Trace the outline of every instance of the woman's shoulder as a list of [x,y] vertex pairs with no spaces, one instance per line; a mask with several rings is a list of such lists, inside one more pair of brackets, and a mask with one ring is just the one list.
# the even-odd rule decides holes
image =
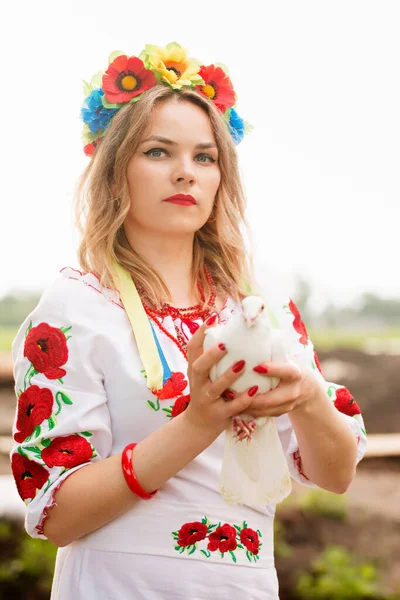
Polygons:
[[110,311],[122,312],[123,307],[118,292],[102,285],[94,273],[84,273],[72,267],[63,267],[50,284],[46,286],[37,305],[27,316],[21,325],[13,343],[13,350],[18,347],[26,335],[27,330],[42,323],[48,324],[55,328],[68,324],[77,327],[82,331],[98,331],[110,321],[109,316]]
[[84,273],[74,267],[68,266],[60,270],[59,275],[53,284],[54,290],[57,294],[58,289],[63,289],[70,290],[75,297],[88,298],[96,297],[101,303],[104,301],[109,304],[124,308],[118,291],[101,284],[99,278],[95,273],[91,272]]

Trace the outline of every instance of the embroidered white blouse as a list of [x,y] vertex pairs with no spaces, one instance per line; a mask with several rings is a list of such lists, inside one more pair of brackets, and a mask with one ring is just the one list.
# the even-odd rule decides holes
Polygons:
[[[22,325],[13,343],[14,372],[18,404],[13,430],[15,444],[11,453],[12,469],[18,490],[27,507],[25,527],[31,537],[44,538],[43,525],[56,491],[67,477],[90,463],[120,452],[130,441],[138,442],[186,407],[190,392],[187,376],[187,362],[177,346],[153,323],[157,338],[172,373],[158,397],[149,391],[129,320],[117,292],[103,287],[94,274],[84,274],[69,267],[64,269],[44,293],[38,305]],[[52,596],[53,600],[79,600],[187,598],[193,599],[214,598],[278,599],[278,584],[274,566],[273,535],[274,505],[266,505],[263,509],[228,505],[219,494],[219,476],[222,462],[224,439],[222,434],[217,440],[162,487],[153,499],[138,503],[127,513],[81,539],[58,551]],[[319,363],[301,317],[290,298],[276,298],[266,290],[266,299],[291,343],[290,352],[295,360],[319,370]],[[358,406],[344,386],[326,382],[327,393],[358,440],[358,462],[366,452],[366,434]],[[288,414],[275,419],[292,478],[305,485],[314,486],[302,473],[298,444]],[[185,324],[168,316],[162,325],[175,337],[177,325],[188,340],[192,335]],[[229,297],[220,314],[220,321],[226,323],[239,306]]]

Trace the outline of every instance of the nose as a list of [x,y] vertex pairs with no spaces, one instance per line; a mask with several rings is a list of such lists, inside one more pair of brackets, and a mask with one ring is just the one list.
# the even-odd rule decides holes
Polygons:
[[174,182],[186,182],[192,184],[195,182],[195,174],[193,165],[192,160],[188,158],[189,159],[182,158],[179,162],[175,169],[173,174],[173,178]]

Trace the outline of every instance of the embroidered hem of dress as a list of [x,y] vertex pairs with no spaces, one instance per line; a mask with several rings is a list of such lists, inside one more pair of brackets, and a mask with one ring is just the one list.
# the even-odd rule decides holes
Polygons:
[[[273,534],[273,517],[258,512],[246,506],[224,507],[213,505],[159,502],[154,498],[149,503],[139,502],[129,512],[90,534],[73,543],[73,545],[95,550],[164,556],[189,560],[204,560],[208,562],[246,566],[256,568],[274,568]],[[218,525],[228,526],[221,536],[231,535],[232,544],[224,552],[220,552],[215,533]],[[196,537],[189,537],[197,534],[188,533],[188,529],[203,530],[203,538],[196,541]],[[257,538],[260,544],[259,550],[253,554],[254,544]],[[213,528],[206,534],[206,529],[212,524]],[[245,530],[241,539],[239,531]],[[184,545],[179,545],[178,537]]]

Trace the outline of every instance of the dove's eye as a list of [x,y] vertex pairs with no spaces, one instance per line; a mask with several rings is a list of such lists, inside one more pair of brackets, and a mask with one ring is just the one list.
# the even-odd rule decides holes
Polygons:
[[261,311],[263,311],[265,307],[263,304],[261,307]]

